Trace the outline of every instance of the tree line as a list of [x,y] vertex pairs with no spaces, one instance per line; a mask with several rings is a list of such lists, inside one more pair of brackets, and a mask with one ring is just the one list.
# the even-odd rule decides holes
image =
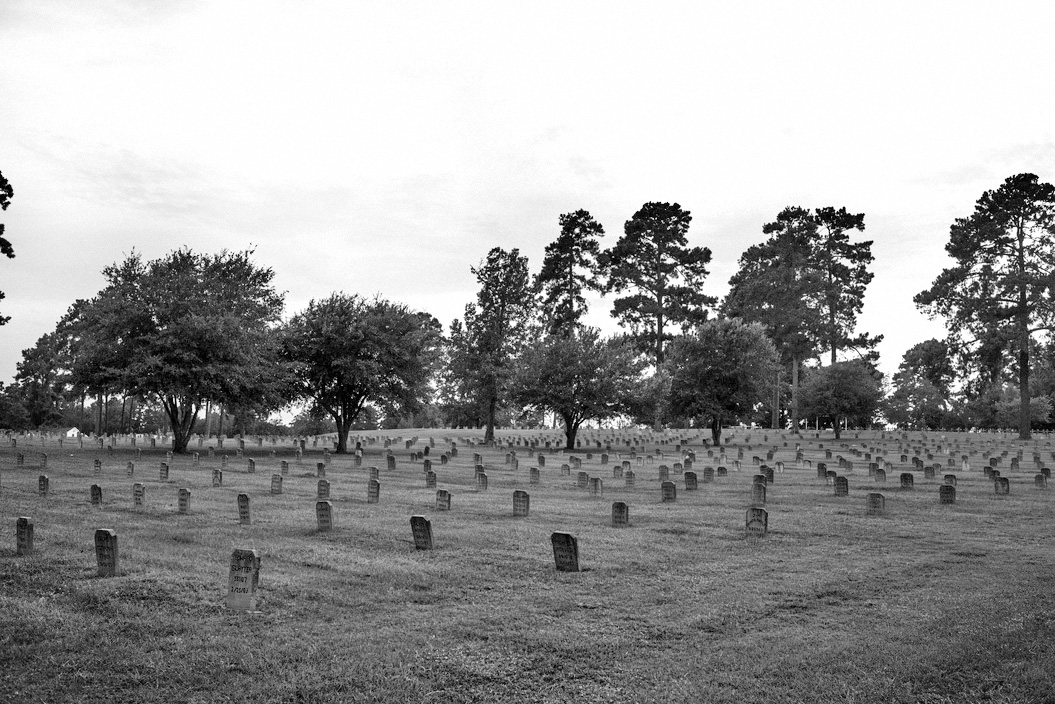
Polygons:
[[[434,316],[388,300],[337,292],[284,319],[283,297],[273,286],[274,271],[253,263],[253,251],[201,254],[182,248],[151,262],[134,253],[104,270],[106,286],[92,299],[77,300],[49,333],[24,353],[15,380],[0,396],[0,425],[16,428],[73,425],[98,431],[171,429],[175,451],[184,451],[193,432],[211,432],[214,416],[242,432],[274,432],[262,422],[276,410],[302,403],[293,432],[335,431],[341,453],[352,428],[444,426],[482,427],[490,441],[497,426],[537,426],[555,417],[572,448],[581,424],[623,418],[639,424],[709,427],[714,443],[729,423],[752,422],[773,427],[870,425],[882,418],[907,428],[1018,427],[1022,437],[1049,420],[1055,385],[1055,356],[1050,334],[1052,268],[1055,264],[1055,189],[1031,174],[1019,174],[981,196],[972,214],[953,223],[947,250],[956,262],[914,299],[919,308],[948,320],[949,336],[911,347],[889,384],[876,367],[881,337],[857,330],[873,259],[870,241],[858,239],[866,217],[839,207],[787,207],[761,229],[768,239],[745,250],[722,301],[703,293],[712,251],[688,243],[691,213],[676,203],[647,202],[629,219],[612,247],[602,248],[605,230],[585,209],[565,214],[536,274],[518,249],[492,248],[472,270],[478,293],[446,330]],[[609,298],[622,332],[608,337],[583,323],[590,293]],[[120,399],[120,421],[109,424],[111,406]]]

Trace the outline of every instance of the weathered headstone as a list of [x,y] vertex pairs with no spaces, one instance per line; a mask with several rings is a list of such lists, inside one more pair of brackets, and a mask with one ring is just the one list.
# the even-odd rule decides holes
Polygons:
[[526,491],[520,490],[516,490],[513,494],[513,513],[514,517],[526,517],[529,515],[530,505],[530,496]]
[[572,534],[561,532],[554,532],[551,536],[551,542],[553,550],[555,563],[557,571],[566,572],[580,572],[577,540]]
[[914,475],[909,472],[904,472],[900,474],[900,489],[913,489],[914,485]]
[[379,480],[371,479],[368,482],[368,489],[367,502],[373,504],[379,502],[380,484]]
[[598,496],[603,494],[603,482],[601,478],[597,477],[591,477],[588,481],[589,490],[592,495]]
[[41,474],[38,478],[38,494],[41,496],[47,496],[49,492],[50,486],[50,481],[48,475]]
[[237,501],[239,520],[239,524],[246,526],[251,525],[251,515],[250,496],[244,493],[239,493],[237,497]]
[[435,509],[438,511],[450,511],[451,495],[447,490],[441,490],[436,491]]
[[425,516],[415,515],[410,518],[411,529],[416,550],[433,550],[433,538],[431,522]]
[[256,551],[249,549],[235,549],[232,553],[230,562],[228,591],[226,601],[226,608],[237,611],[256,611],[256,592],[259,581],[260,559]]
[[134,507],[139,509],[143,508],[145,493],[145,485],[137,482],[133,484],[133,495]]
[[332,506],[331,501],[321,500],[316,502],[317,531],[322,532],[327,532],[332,530],[333,526],[333,515]]
[[191,494],[190,488],[180,488],[178,492],[178,512],[181,514],[187,514],[189,510],[189,505]]
[[834,480],[834,496],[848,496],[848,479],[844,476],[836,476]]
[[100,505],[102,502],[102,490],[100,486],[96,484],[92,484],[90,488],[90,501],[92,505]]
[[117,535],[113,529],[97,529],[94,535],[97,563],[97,575],[101,577],[113,577],[119,575],[119,556]]
[[953,474],[946,474],[943,478],[944,485],[957,486],[957,475]]
[[161,462],[159,466],[159,481],[167,482],[169,478],[169,465],[165,462]]
[[745,531],[748,536],[763,537],[768,533],[768,513],[765,509],[758,507],[751,507],[747,509],[745,517]]
[[324,479],[320,479],[317,483],[317,499],[322,500],[330,499],[330,483]]
[[625,486],[631,488],[635,486],[635,472],[631,470],[632,471],[625,472],[624,477]]
[[997,477],[994,481],[994,485],[995,493],[999,495],[1009,495],[1009,479],[1006,477]]
[[223,474],[222,470],[218,469],[212,469],[212,483],[213,487],[222,487],[223,483]]
[[16,521],[16,555],[20,556],[29,554],[33,552],[34,528],[31,517],[19,517]]
[[684,473],[685,489],[688,491],[694,491],[698,489],[698,484],[696,472],[688,471]]
[[101,460],[95,459],[93,463],[93,471],[96,475],[101,473]]
[[425,475],[426,488],[431,489],[435,489],[437,482],[437,476],[435,472],[430,470],[431,471],[426,472]]
[[281,495],[283,488],[283,477],[279,474],[273,474],[271,480],[271,488],[270,490],[272,495]]
[[765,504],[766,502],[766,494],[767,488],[765,484],[753,483],[752,486],[752,503]]
[[885,511],[885,497],[879,493],[869,493],[866,497],[866,515],[882,515]]
[[674,502],[676,501],[676,486],[674,482],[668,480],[661,483],[661,502],[665,503]]
[[956,496],[956,487],[948,484],[944,484],[939,487],[939,504],[954,504]]

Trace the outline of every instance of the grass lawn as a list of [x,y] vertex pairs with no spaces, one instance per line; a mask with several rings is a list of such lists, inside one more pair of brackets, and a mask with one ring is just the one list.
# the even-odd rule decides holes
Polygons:
[[[112,452],[48,440],[42,469],[39,438],[0,449],[0,517],[6,537],[0,545],[0,702],[973,702],[1055,702],[1055,496],[1033,484],[1038,464],[1055,464],[1051,440],[1025,442],[994,435],[821,435],[738,434],[726,448],[729,475],[704,483],[703,467],[717,467],[698,434],[638,435],[640,440],[634,487],[612,473],[630,449],[615,441],[606,466],[593,440],[610,441],[610,433],[582,434],[584,447],[572,453],[548,450],[538,486],[529,483],[529,467],[540,465],[524,446],[515,447],[519,468],[506,463],[506,449],[470,447],[479,431],[404,430],[392,446],[398,466],[387,469],[382,442],[367,444],[361,468],[348,456],[332,456],[326,470],[335,525],[332,532],[316,531],[316,465],[324,456],[310,441],[300,462],[290,441],[248,445],[241,459],[229,439],[214,457],[175,456],[166,482],[158,479],[164,449],[136,451],[124,440]],[[238,613],[225,608],[231,552],[254,548],[262,559],[256,613]],[[751,505],[752,457],[770,451],[787,466],[767,488],[768,536],[754,539],[745,534],[745,511]],[[677,500],[661,503],[659,465],[680,461],[687,450],[695,451],[699,488],[690,492],[676,470]],[[96,576],[95,529],[112,528],[119,538],[120,574],[112,579]],[[582,572],[556,572],[549,536],[556,530],[577,536]],[[452,492],[451,511],[437,511],[416,453],[430,441],[437,488]],[[571,453],[582,460],[582,470],[604,481],[600,497],[576,486],[577,469],[561,476]],[[416,552],[410,528],[412,514],[431,520],[435,548]],[[36,532],[33,553],[15,556],[15,522],[30,516]],[[816,472],[817,461],[849,479],[849,496],[840,498]],[[999,496],[981,469],[992,455],[1011,488]],[[958,475],[956,504],[940,506],[937,489],[948,471]],[[864,452],[889,460],[886,484],[870,478]],[[368,466],[380,467],[380,501],[367,503]],[[530,516],[513,518],[513,491],[530,492]],[[628,503],[630,527],[611,527],[612,502]],[[885,513],[867,516],[865,496],[877,490],[885,496]],[[251,496],[252,525],[239,525],[237,494]],[[473,452],[482,454],[489,488],[476,490]],[[932,480],[901,455],[943,465]],[[290,463],[280,496],[269,491],[282,459]],[[144,508],[133,507],[133,482],[145,484]],[[178,490],[192,491],[187,515],[177,512]],[[438,457],[455,439],[459,454],[442,466]],[[229,455],[221,488],[212,485],[223,454]],[[539,431],[507,432],[500,439],[543,437]],[[899,474],[914,473],[914,489],[899,489]],[[50,476],[49,496],[38,495],[38,475]],[[102,505],[90,504],[90,485],[102,487]],[[796,462],[796,444],[813,467]],[[741,469],[734,466],[737,449],[745,450]],[[1021,449],[1021,470],[1008,467]],[[840,454],[854,466],[839,470]]]

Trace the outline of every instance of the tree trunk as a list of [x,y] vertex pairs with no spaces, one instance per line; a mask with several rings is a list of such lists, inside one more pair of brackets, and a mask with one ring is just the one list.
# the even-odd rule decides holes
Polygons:
[[497,399],[496,395],[492,395],[488,404],[488,410],[487,423],[485,432],[484,443],[487,444],[493,443],[495,435],[495,422],[497,403]]
[[100,392],[97,396],[97,411],[96,415],[97,417],[95,431],[96,436],[101,436],[103,422],[102,393]]
[[835,440],[840,440],[840,430],[839,419],[837,415],[834,418],[834,426]]
[[715,448],[720,448],[721,424],[721,418],[717,416],[712,417],[711,428],[712,440]]
[[575,440],[578,428],[578,424],[573,422],[571,416],[562,415],[565,427],[566,443],[566,449],[571,450],[575,450]]
[[173,438],[172,451],[176,454],[186,454],[191,432],[196,419],[200,404],[186,399],[180,399],[174,396],[163,398],[163,405],[170,422]]
[[799,373],[800,361],[797,355],[792,358],[792,399],[791,403],[792,425],[793,430],[798,431],[799,427],[799,407],[798,403],[799,377]]
[[350,414],[345,414],[343,418],[337,414],[331,414],[334,419],[338,435],[338,441],[335,454],[348,454],[347,440],[349,432],[353,419]]
[[776,373],[776,382],[774,391],[773,410],[771,429],[775,430],[779,430],[780,398],[780,385],[781,373],[779,368]]
[[[1031,425],[1029,375],[1029,340],[1027,302],[1027,293],[1025,281],[1019,284],[1018,299],[1018,312],[1017,317],[1019,344],[1019,386],[1020,398],[1019,421],[1019,440],[1031,440]],[[1018,230],[1017,268],[1020,276],[1025,277],[1024,236],[1023,228],[1020,223]]]

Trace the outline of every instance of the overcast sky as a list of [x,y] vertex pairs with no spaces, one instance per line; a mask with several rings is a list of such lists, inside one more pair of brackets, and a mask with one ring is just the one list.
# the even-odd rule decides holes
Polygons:
[[[0,169],[16,190],[10,208],[0,215],[18,258],[0,260],[0,312],[13,317],[0,331],[0,381],[9,382],[22,355],[79,298],[92,297],[103,285],[101,269],[134,251],[153,259],[183,245],[202,251],[255,249],[257,263],[274,269],[289,315],[334,291],[383,296],[432,313],[447,327],[477,292],[470,269],[493,246],[521,249],[536,273],[562,213],[585,208],[606,228],[605,246],[613,245],[628,218],[646,201],[678,202],[693,215],[689,241],[714,251],[705,292],[721,297],[744,249],[764,239],[761,227],[786,206],[836,206],[863,213],[876,262],[858,330],[884,335],[881,367],[892,373],[907,347],[945,331],[916,310],[911,300],[949,263],[943,251],[953,219],[970,214],[978,197],[1014,173],[1030,172],[1055,181],[1055,3],[1045,2],[323,2],[176,2],[0,0]],[[589,321],[614,332],[609,299],[595,300]]]

